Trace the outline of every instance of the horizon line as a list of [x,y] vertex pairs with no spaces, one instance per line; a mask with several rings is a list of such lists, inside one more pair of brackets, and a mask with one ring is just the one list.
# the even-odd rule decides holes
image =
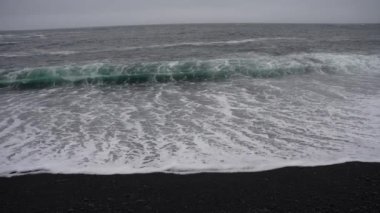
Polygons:
[[306,24],[313,25],[375,25],[380,24],[380,22],[362,22],[364,23],[359,22],[355,23],[343,22],[332,22],[328,23],[324,22],[187,22],[182,23],[167,23],[133,24],[126,24],[104,25],[84,26],[62,27],[42,28],[38,28],[12,29],[4,30],[0,29],[0,32],[26,31],[37,31],[60,30],[81,29],[96,28],[119,27],[125,27],[148,26],[154,26],[177,25],[209,25],[213,24],[216,25],[221,24],[219,25],[226,24],[280,24],[287,25],[285,24],[294,25],[308,25]]

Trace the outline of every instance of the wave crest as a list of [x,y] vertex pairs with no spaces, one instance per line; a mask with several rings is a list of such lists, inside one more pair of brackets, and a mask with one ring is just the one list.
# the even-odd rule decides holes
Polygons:
[[311,72],[330,73],[352,73],[374,71],[380,71],[380,56],[349,55],[325,54],[305,54],[301,55],[273,56],[256,56],[249,58],[219,59],[211,60],[197,60],[162,62],[136,63],[123,65],[117,64],[98,63],[83,65],[70,65],[49,67],[29,68],[13,71],[2,71],[0,74],[0,87],[27,88],[38,88],[70,84],[72,85],[83,84],[123,84],[167,82],[176,81],[215,81],[227,79],[236,76],[244,76],[258,78],[267,78],[280,77],[288,75],[311,73]]

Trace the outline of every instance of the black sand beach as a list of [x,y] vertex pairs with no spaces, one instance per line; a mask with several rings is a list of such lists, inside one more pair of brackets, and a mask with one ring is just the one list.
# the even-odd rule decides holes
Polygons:
[[162,174],[106,175],[62,175],[46,174],[28,175],[9,178],[0,178],[0,212],[380,212],[380,164],[352,162],[337,165],[299,168],[295,167],[285,168],[269,171],[250,173],[215,173],[184,175]]

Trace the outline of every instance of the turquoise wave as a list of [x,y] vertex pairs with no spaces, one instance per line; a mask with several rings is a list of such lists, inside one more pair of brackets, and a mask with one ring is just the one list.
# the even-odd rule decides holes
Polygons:
[[146,63],[137,63],[124,65],[108,63],[98,63],[83,65],[70,65],[50,67],[29,68],[20,70],[10,70],[0,72],[0,87],[23,88],[40,88],[65,85],[96,84],[102,85],[119,84],[158,83],[188,81],[196,82],[203,81],[218,81],[228,79],[232,77],[239,76],[258,78],[276,78],[288,75],[304,74],[314,72],[333,73],[348,72],[362,70],[379,70],[380,64],[380,58],[376,56],[342,55],[323,54],[294,55],[283,57],[259,57],[255,59],[221,59],[215,60],[162,62]]
[[226,61],[222,63],[210,62],[193,62],[188,62],[141,63],[130,65],[96,64],[77,66],[75,65],[51,67],[31,68],[18,71],[11,71],[0,74],[0,87],[25,88],[39,88],[64,85],[95,84],[126,84],[149,83],[161,83],[177,81],[190,81],[194,82],[203,81],[216,81],[223,80],[240,75],[258,78],[265,78],[280,77],[285,75],[307,73],[313,70],[311,67],[273,68],[263,68],[254,64],[250,64],[239,61]]

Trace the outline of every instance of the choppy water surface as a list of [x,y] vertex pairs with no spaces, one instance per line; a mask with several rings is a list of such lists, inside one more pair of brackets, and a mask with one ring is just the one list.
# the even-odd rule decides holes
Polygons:
[[180,173],[215,171],[227,172],[236,171],[256,171],[292,165],[321,165],[355,160],[380,162],[380,25],[269,25],[231,24],[226,25],[183,25],[116,27],[42,31],[0,32],[0,175],[7,175],[30,171],[41,171],[59,173],[94,173],[103,174],[153,172],[158,171]]

